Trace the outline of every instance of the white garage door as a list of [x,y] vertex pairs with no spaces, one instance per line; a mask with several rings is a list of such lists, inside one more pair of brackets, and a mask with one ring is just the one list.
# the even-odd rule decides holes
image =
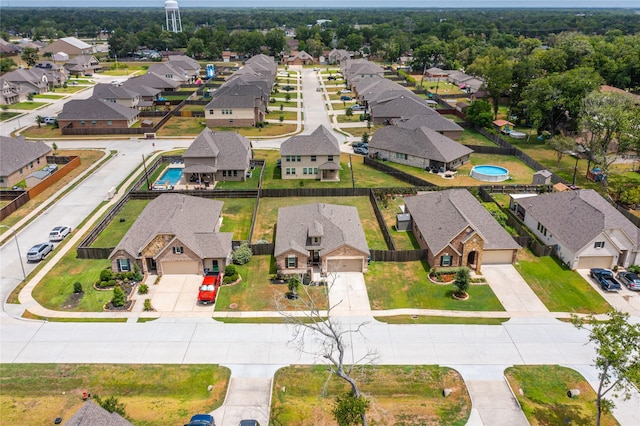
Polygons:
[[576,269],[606,268],[611,268],[613,263],[613,256],[581,256],[577,264]]
[[340,259],[332,258],[327,260],[327,268],[328,272],[362,272],[363,266],[363,258],[347,259]]
[[488,265],[495,264],[511,264],[512,262],[513,250],[483,250],[482,264]]
[[200,266],[200,262],[196,261],[185,261],[181,262],[175,261],[170,262],[162,262],[162,274],[202,274]]

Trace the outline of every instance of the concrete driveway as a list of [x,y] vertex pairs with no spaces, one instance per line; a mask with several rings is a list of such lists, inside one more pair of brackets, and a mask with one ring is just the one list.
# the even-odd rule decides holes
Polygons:
[[341,272],[336,274],[329,274],[327,278],[327,282],[329,286],[329,302],[334,315],[367,316],[371,316],[371,310],[366,286],[363,273],[355,272]]
[[201,305],[197,304],[198,290],[203,278],[201,275],[163,275],[158,284],[149,284],[150,292],[151,304],[156,311],[163,313],[202,313],[211,316],[214,305]]
[[535,312],[542,313],[550,312],[520,275],[513,265],[509,264],[507,265],[482,265],[482,272],[491,288],[494,292],[506,310],[509,314],[518,313],[528,315]]
[[613,307],[618,310],[636,316],[640,315],[640,292],[628,290],[623,284],[621,284],[622,288],[619,292],[610,292],[604,291],[598,283],[594,279],[590,277],[590,271],[587,269],[581,269],[576,271]]

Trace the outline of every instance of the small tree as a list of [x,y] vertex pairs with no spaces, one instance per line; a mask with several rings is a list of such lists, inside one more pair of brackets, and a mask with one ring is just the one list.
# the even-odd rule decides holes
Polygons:
[[369,135],[366,131],[362,136],[361,138],[361,142],[364,143],[368,143],[369,141]]
[[288,283],[288,291],[289,289],[288,297],[292,299],[297,299],[298,297],[298,290],[300,286],[301,283],[300,278],[296,273],[289,278]]
[[288,91],[285,96],[285,99],[288,103],[291,99],[291,95]]
[[112,279],[113,277],[113,272],[108,267],[100,272],[100,281],[108,281]]
[[82,293],[83,291],[82,284],[78,281],[77,281],[73,284],[74,292],[75,294]]
[[53,141],[52,147],[54,155],[56,155],[58,147],[56,143],[54,142]]
[[279,117],[279,122],[282,123],[283,123],[284,119],[284,117],[285,116],[281,115]]
[[467,297],[467,291],[469,287],[470,283],[470,274],[468,268],[460,268],[456,273],[453,284],[457,290],[455,293],[456,296],[463,297]]
[[119,402],[118,398],[114,396],[109,397],[103,400],[97,394],[94,397],[95,400],[102,408],[111,413],[116,413],[124,417],[125,415],[125,407],[124,403]]
[[114,307],[120,307],[124,306],[125,302],[125,296],[123,291],[120,286],[115,286],[113,292],[113,296],[111,302]]
[[487,101],[481,100],[474,100],[471,104],[466,111],[466,117],[469,122],[474,125],[478,127],[490,127],[493,120],[493,116],[492,107]]
[[28,101],[33,101],[34,97],[34,94],[33,93],[29,93],[27,97]]
[[572,150],[576,145],[575,141],[571,138],[562,134],[558,134],[553,137],[547,140],[547,144],[556,152],[557,164],[559,165],[563,157],[567,152]]
[[352,117],[353,115],[353,111],[351,107],[350,107],[346,109],[345,114],[348,117]]
[[370,401],[361,395],[356,397],[352,392],[347,392],[346,394],[337,396],[334,404],[333,411],[334,417],[340,426],[350,426],[362,423],[362,419],[370,405]]
[[252,255],[252,251],[248,244],[244,243],[233,252],[232,256],[232,260],[234,264],[240,265],[244,265],[250,261]]
[[38,115],[36,117],[36,121],[38,125],[38,128],[41,128],[41,124],[43,119],[42,116]]
[[596,426],[600,425],[602,412],[611,410],[616,405],[606,396],[611,392],[615,397],[620,391],[625,399],[630,399],[634,379],[636,383],[640,378],[640,359],[638,352],[640,345],[640,324],[629,324],[629,314],[615,310],[609,313],[610,321],[598,322],[591,315],[584,320],[573,315],[573,323],[578,329],[586,328],[586,323],[590,324],[591,331],[588,339],[596,344],[596,352],[595,365],[599,372],[598,376],[599,380],[596,402],[597,409],[596,420]]
[[285,104],[281,103],[279,108],[281,112],[282,110],[283,112],[284,105]]

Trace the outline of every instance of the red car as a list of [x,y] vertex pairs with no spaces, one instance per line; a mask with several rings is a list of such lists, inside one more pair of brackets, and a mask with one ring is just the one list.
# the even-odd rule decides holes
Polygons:
[[203,281],[199,289],[198,298],[198,303],[205,305],[215,303],[217,296],[218,289],[220,285],[221,281],[221,274],[218,272],[207,272],[204,277]]

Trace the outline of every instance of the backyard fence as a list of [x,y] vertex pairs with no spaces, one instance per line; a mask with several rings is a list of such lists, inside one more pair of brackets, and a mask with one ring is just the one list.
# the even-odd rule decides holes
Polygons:
[[0,200],[12,199],[12,201],[0,209],[0,220],[3,220],[14,212],[19,208],[30,200],[30,196],[28,191],[0,191]]
[[370,250],[371,261],[398,262],[406,262],[413,261],[426,260],[427,254],[427,250],[421,249],[417,250]]

